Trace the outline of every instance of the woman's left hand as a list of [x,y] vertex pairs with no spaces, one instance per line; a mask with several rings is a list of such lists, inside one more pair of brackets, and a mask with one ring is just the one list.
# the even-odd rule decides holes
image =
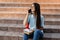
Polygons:
[[35,31],[33,30],[32,30],[28,33],[33,33]]

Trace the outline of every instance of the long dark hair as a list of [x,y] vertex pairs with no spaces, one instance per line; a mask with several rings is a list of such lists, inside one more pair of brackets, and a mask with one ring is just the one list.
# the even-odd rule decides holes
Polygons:
[[35,12],[37,16],[36,23],[36,27],[38,30],[41,26],[41,17],[40,6],[38,3],[33,3],[33,4],[35,8]]

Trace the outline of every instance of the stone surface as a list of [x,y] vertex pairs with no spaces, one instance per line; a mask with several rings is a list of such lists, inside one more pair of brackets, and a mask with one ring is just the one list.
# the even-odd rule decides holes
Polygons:
[[8,27],[0,27],[0,31],[8,31]]

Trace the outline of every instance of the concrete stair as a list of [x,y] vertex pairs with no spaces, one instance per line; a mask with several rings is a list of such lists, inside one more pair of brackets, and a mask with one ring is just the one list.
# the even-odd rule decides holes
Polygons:
[[[18,34],[22,36],[18,36],[17,31],[18,33],[23,33],[23,29],[24,29],[24,27],[22,23],[23,22],[23,19],[19,19],[19,18],[18,19],[12,18],[11,19],[5,18],[5,19],[4,18],[0,19],[0,31],[3,31],[1,33],[2,34],[1,37],[4,38],[3,40],[13,40],[13,39],[16,39],[16,40],[22,40],[23,34],[21,35],[21,34]],[[58,20],[59,20],[59,15],[48,15],[47,13],[46,15],[43,15],[45,17],[45,27],[44,27],[44,31],[45,33],[44,33],[44,40],[59,40],[60,39],[59,36],[58,37],[54,36],[54,35],[59,35],[60,34],[60,25],[57,25],[60,24],[60,23],[58,23],[59,21]],[[3,34],[4,31],[6,32],[6,34]],[[53,23],[56,21],[56,24]],[[49,23],[51,23],[50,25]],[[13,33],[11,33],[12,31]],[[16,32],[16,34],[14,34]],[[2,35],[4,35],[3,37]],[[12,37],[11,35],[13,35]],[[58,16],[58,19],[57,19]],[[53,20],[53,19],[55,19]],[[48,22],[46,23],[46,22]],[[10,35],[10,34],[12,34]],[[47,16],[48,15],[48,16]],[[56,16],[56,17],[55,16]],[[51,19],[52,18],[52,19]],[[50,19],[50,20],[49,20]],[[19,23],[18,22],[19,22]],[[10,34],[9,34],[10,33]],[[53,36],[52,36],[53,35]]]
[[[9,39],[7,40],[14,40],[12,39],[21,40],[24,38],[22,38],[23,36],[23,34],[18,32],[10,32],[4,31],[0,31],[1,32],[0,37],[1,39],[5,40]],[[60,34],[59,36],[60,33],[44,33],[44,40],[59,40],[60,38]],[[57,37],[56,38],[56,36],[57,36]]]
[[[24,31],[22,30],[26,28],[21,24],[0,24],[0,30],[3,31],[7,31],[18,32],[22,32]],[[60,25],[45,25],[44,28],[44,32],[47,33],[52,33],[50,32],[55,33],[60,33],[60,26],[59,28]],[[49,30],[49,31],[48,32],[48,30]]]
[[[4,10],[7,11],[24,11],[22,10],[27,11],[29,9],[27,8],[31,6],[31,3],[19,3],[15,2],[14,4],[14,2],[10,3],[8,2],[6,3],[2,2],[4,3],[0,3],[0,7],[1,11],[5,11]],[[58,12],[59,14],[60,10],[60,4],[59,6],[60,3],[56,4],[57,3],[40,3],[41,7],[41,12],[54,12],[52,13]],[[25,9],[25,7],[26,7],[26,8]],[[5,10],[5,9],[6,9],[7,10]],[[17,10],[15,10],[15,9],[16,9]]]
[[[40,3],[41,8],[41,12],[45,19],[44,33],[44,38],[42,39],[47,40],[60,40],[60,34],[59,36],[60,32],[60,0],[28,0],[30,1],[26,0],[0,0],[0,40],[23,40],[23,29],[25,29],[24,24],[23,26],[23,21],[27,13],[27,11],[32,4],[33,2],[37,2]],[[30,40],[31,40],[31,39],[30,38]]]
[[34,0],[36,1],[32,0],[28,1],[29,0],[0,0],[0,2],[15,2],[26,3],[26,2],[29,3],[37,2],[40,3],[59,3],[60,1],[60,0],[55,0],[57,1],[53,0]]
[[[11,40],[15,39],[18,40],[22,40],[23,35],[23,31],[24,27],[22,24],[18,24],[14,23],[16,24],[12,23],[12,25],[9,21],[9,25],[8,23],[8,21],[5,25],[5,23],[1,23],[0,26],[0,33],[1,31],[0,37],[3,37],[0,39],[6,40]],[[44,40],[59,40],[60,38],[59,39],[60,36],[58,36],[60,33],[60,26],[59,28],[60,25],[53,25],[49,24],[51,25],[45,25],[44,30]],[[11,18],[11,20],[9,19],[11,22],[12,20]],[[7,20],[6,18],[5,20]],[[56,36],[57,34],[57,38]],[[4,19],[3,18],[3,20],[4,20]],[[15,18],[15,20],[16,20],[16,19]],[[17,19],[17,21],[18,21],[18,20]],[[20,19],[20,21],[21,21],[21,20]],[[48,19],[48,21],[49,21],[49,20]],[[5,39],[3,39],[3,38],[4,38]]]

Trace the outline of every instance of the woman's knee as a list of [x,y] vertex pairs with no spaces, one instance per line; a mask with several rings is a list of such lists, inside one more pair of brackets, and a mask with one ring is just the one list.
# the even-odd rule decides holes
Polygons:
[[39,30],[38,29],[34,31],[34,35],[39,35]]
[[43,32],[42,34],[41,30],[37,29],[37,31],[36,29],[34,33],[35,35],[39,35],[43,36]]
[[39,33],[41,31],[38,29],[36,29],[35,32]]

